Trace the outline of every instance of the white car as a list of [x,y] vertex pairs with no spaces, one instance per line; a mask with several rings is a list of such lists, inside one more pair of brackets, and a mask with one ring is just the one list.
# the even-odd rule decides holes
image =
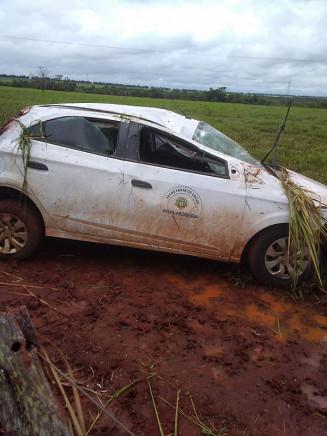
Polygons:
[[[288,202],[279,180],[267,165],[262,165],[238,144],[208,124],[162,109],[105,104],[56,104],[36,106],[25,109],[18,118],[2,128],[0,134],[0,258],[25,258],[35,251],[44,235],[72,239],[122,245],[190,255],[230,262],[238,262],[246,258],[253,275],[262,283],[280,287],[290,286],[291,280],[289,260],[287,252],[289,212]],[[315,192],[323,203],[327,205],[327,186],[291,172],[294,182]],[[33,138],[25,167],[19,141],[23,124]],[[305,259],[301,268],[303,278],[310,269],[309,259]]]

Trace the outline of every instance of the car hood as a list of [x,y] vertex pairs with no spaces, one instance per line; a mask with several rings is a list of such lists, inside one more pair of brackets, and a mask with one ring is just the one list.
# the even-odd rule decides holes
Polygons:
[[299,186],[309,191],[313,199],[323,207],[327,207],[327,186],[312,179],[290,170],[288,172],[292,181]]
[[[259,168],[249,164],[242,163],[245,173],[245,180],[249,187],[258,191],[264,191],[265,193],[269,192],[269,198],[274,201],[288,202],[288,201],[281,183],[277,174],[275,176],[266,168]],[[300,187],[308,191],[309,194],[318,205],[323,207],[326,211],[326,217],[327,215],[327,186],[323,184],[305,176],[291,170],[285,169],[293,182]],[[285,168],[280,168],[281,172]],[[275,174],[279,171],[275,170],[274,169]]]

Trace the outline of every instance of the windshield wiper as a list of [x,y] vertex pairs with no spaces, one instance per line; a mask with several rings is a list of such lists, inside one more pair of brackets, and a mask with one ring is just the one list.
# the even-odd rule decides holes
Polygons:
[[275,168],[271,165],[273,164],[269,164],[265,162],[261,162],[261,163],[266,170],[273,176],[278,178],[277,172]]
[[276,167],[278,158],[278,153],[279,143],[280,137],[286,125],[292,103],[292,98],[290,98],[288,108],[285,116],[283,121],[277,130],[276,137],[274,142],[271,148],[264,157],[261,161],[262,165],[264,163],[271,153],[273,153],[272,164],[273,167]]

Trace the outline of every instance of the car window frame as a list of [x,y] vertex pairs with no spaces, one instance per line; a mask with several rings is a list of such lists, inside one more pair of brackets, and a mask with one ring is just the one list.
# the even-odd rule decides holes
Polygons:
[[[155,167],[164,168],[185,172],[192,174],[196,174],[223,179],[230,179],[230,175],[228,161],[219,157],[214,156],[198,147],[194,144],[187,141],[175,135],[170,133],[151,126],[130,122],[130,127],[133,123],[135,128],[131,130],[133,135],[135,135],[137,129],[138,131],[138,144],[134,144],[130,147],[130,134],[128,134],[124,155],[124,159],[127,161],[148,165]],[[141,131],[143,128],[147,128],[153,133],[159,136],[163,136],[176,142],[187,147],[192,147],[193,149],[197,149],[200,153],[203,152],[207,156],[214,161],[218,161],[224,164],[225,170],[225,175],[211,174],[203,172],[185,169],[142,161],[139,158],[139,152],[141,135]],[[138,126],[138,129],[135,127]]]
[[118,132],[115,150],[115,154],[109,155],[71,146],[55,142],[50,140],[45,137],[31,138],[33,142],[33,140],[50,144],[72,150],[85,153],[92,155],[101,156],[107,158],[119,159],[123,159],[121,155],[122,155],[122,145],[121,147],[122,138],[126,138],[126,125],[127,123],[123,121],[92,117],[88,117],[84,115],[65,115],[57,117],[39,121],[30,126],[31,127],[35,126],[41,122],[42,128],[42,132],[44,132],[43,127],[47,122],[64,118],[83,118],[87,119],[91,121],[97,121],[106,123],[117,124],[118,126]]

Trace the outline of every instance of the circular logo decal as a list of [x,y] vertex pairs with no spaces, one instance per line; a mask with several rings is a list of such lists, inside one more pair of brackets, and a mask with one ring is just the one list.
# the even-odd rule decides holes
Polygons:
[[176,199],[175,204],[179,209],[185,209],[183,208],[187,207],[188,203],[187,199],[184,197],[180,197]]
[[163,213],[174,216],[179,216],[194,219],[198,219],[201,215],[202,206],[200,197],[193,189],[186,187],[179,187],[173,188],[166,193],[163,199],[161,209]]

